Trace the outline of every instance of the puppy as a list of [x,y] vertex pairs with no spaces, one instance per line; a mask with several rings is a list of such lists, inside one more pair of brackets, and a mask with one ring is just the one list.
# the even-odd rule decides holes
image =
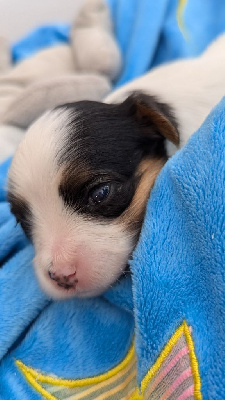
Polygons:
[[131,96],[120,104],[113,105],[89,101],[83,101],[62,106],[44,115],[31,126],[18,148],[12,163],[9,174],[8,195],[12,211],[27,235],[33,242],[36,255],[34,262],[36,273],[44,290],[55,298],[81,297],[98,295],[116,281],[124,270],[138,237],[143,219],[145,207],[150,190],[157,175],[167,159],[164,143],[166,138],[178,144],[178,132],[175,120],[167,106],[158,102],[153,97],[137,94]]
[[[215,43],[200,59],[182,61],[157,69],[119,90],[106,99],[105,103],[85,101],[64,105],[46,113],[30,127],[18,148],[9,171],[8,194],[12,212],[34,245],[35,251],[34,267],[41,286],[53,298],[63,299],[75,296],[79,297],[96,296],[103,292],[117,280],[125,270],[128,260],[135,246],[141,229],[148,197],[156,177],[167,160],[170,151],[168,143],[179,147],[179,137],[184,143],[187,138],[200,124],[203,119],[225,91],[225,79],[221,79],[225,71],[225,57],[221,55],[216,56],[224,62],[213,68],[208,66],[211,61],[210,52],[217,55]],[[200,66],[205,66],[206,70],[201,70]]]

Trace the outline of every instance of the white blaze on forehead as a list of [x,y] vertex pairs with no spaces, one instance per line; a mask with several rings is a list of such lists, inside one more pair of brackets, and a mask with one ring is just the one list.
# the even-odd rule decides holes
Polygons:
[[62,175],[62,167],[59,169],[58,160],[60,151],[64,148],[68,132],[67,126],[69,117],[68,110],[56,110],[46,113],[31,126],[19,146],[14,157],[9,173],[9,181],[14,195],[19,196],[26,201],[32,214],[32,233],[35,246],[37,251],[37,246],[44,248],[46,243],[49,243],[49,237],[60,237],[69,232],[67,219],[69,219],[62,199],[59,195],[59,186]]
[[62,147],[65,140],[67,130],[65,127],[68,122],[68,112],[64,110],[60,111],[56,111],[48,112],[35,122],[28,130],[17,150],[12,163],[9,174],[10,181],[12,180],[13,186],[15,187],[16,193],[20,195],[28,201],[32,201],[41,194],[42,197],[48,194],[49,197],[52,188],[56,186],[56,180],[59,179],[59,175],[57,163],[57,154]]
[[[15,154],[9,173],[9,186],[15,196],[19,196],[26,201],[32,214],[32,231],[34,242],[40,242],[46,230],[49,233],[53,230],[59,229],[60,222],[64,206],[63,202],[58,192],[59,185],[61,178],[61,171],[57,163],[58,155],[65,142],[67,131],[66,126],[68,123],[68,112],[64,110],[58,110],[46,113],[29,128],[24,138],[20,144]],[[36,231],[40,232],[36,236]]]

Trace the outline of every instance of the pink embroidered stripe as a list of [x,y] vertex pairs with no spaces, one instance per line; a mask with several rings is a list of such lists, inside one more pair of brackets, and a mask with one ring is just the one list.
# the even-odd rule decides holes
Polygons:
[[191,367],[190,367],[184,371],[173,383],[164,394],[160,399],[161,400],[166,400],[176,389],[182,382],[192,375]]
[[192,395],[194,395],[194,385],[191,386],[182,393],[176,400],[185,400]]
[[151,394],[160,382],[169,372],[177,363],[184,355],[188,354],[189,350],[188,347],[184,347],[184,348],[180,350],[170,362],[160,373],[156,378],[150,387],[151,388],[149,392],[148,390],[148,395]]

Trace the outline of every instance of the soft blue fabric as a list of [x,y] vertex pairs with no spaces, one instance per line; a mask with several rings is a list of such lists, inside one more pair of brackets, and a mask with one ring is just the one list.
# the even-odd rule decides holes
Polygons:
[[179,29],[176,14],[178,4],[178,0],[159,0],[155,1],[147,0],[107,0],[111,10],[115,27],[116,36],[121,48],[124,59],[124,64],[122,73],[116,85],[118,86],[142,74],[152,67],[168,61],[183,57],[191,56],[195,56],[201,53],[212,40],[225,30],[225,2],[218,0],[187,0],[185,9],[183,15],[183,20],[184,30],[187,35],[187,40],[183,32]]
[[136,347],[138,358],[139,383],[144,376],[178,326],[185,320],[191,326],[197,358],[199,362],[203,399],[225,399],[225,393],[225,202],[225,97],[207,119],[197,133],[192,136],[187,145],[168,162],[160,174],[152,191],[139,243],[134,254],[131,268],[133,273],[134,307],[136,318]]

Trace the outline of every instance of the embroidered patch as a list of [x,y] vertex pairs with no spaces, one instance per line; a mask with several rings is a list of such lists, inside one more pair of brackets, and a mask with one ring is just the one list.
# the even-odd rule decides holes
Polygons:
[[39,372],[17,360],[16,364],[31,386],[43,396],[46,400],[136,400],[202,400],[200,389],[201,385],[198,363],[195,353],[192,337],[185,320],[175,332],[166,345],[156,361],[143,380],[141,386],[141,395],[136,385],[136,360],[134,346],[132,346],[125,359],[113,369],[101,375],[90,378],[77,380],[67,380],[45,375]]
[[200,390],[201,384],[197,359],[194,350],[194,346],[191,334],[185,320],[180,327],[175,332],[166,345],[156,362],[149,371],[143,380],[141,386],[141,392],[143,395],[144,400],[190,400],[192,399],[201,400],[202,398]]
[[128,400],[136,387],[136,359],[133,345],[124,360],[114,368],[103,374],[91,378],[76,380],[66,380],[51,376],[48,376],[37,371],[18,360],[16,362],[17,366],[26,379],[36,391],[40,393],[46,400],[102,400],[117,400],[119,399]]

